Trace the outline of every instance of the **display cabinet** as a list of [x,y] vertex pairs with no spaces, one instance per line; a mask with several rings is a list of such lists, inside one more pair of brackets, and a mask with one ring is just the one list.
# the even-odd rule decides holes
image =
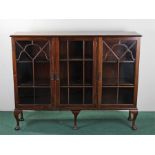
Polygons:
[[136,129],[135,121],[138,113],[137,106],[138,78],[139,59],[140,47],[140,35],[134,32],[82,32],[84,33],[76,32],[65,33],[59,32],[52,33],[43,33],[45,34],[35,33],[31,34],[25,33],[20,33],[11,35],[12,39],[13,68],[14,78],[15,102],[15,108],[14,115],[17,123],[16,130],[20,130],[19,122],[24,120],[23,115],[23,110],[71,110],[74,115],[74,128],[77,128],[77,117],[81,109],[82,110],[129,110],[129,119],[132,123],[132,129]]

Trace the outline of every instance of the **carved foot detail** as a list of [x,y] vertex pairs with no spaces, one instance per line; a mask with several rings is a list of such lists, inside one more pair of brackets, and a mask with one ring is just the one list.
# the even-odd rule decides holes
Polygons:
[[137,126],[136,125],[132,125],[132,130],[137,130]]
[[16,126],[15,129],[16,130],[20,130],[20,126]]
[[78,129],[77,122],[77,117],[80,111],[80,110],[76,111],[72,111],[72,112],[74,116],[74,124],[73,129],[77,130]]
[[76,130],[79,128],[77,126],[73,126],[73,129]]
[[19,121],[24,121],[24,118],[20,118]]

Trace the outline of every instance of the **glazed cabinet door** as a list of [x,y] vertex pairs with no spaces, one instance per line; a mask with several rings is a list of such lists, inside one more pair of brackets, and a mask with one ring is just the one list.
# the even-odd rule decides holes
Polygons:
[[57,89],[58,87],[57,96],[58,100],[57,104],[62,107],[62,106],[67,107],[92,107],[96,106],[96,55],[96,51],[97,43],[96,38],[92,37],[86,38],[88,37],[61,37],[58,42],[58,46],[57,59],[58,60],[57,67],[58,75],[57,75],[59,78],[57,82]]
[[99,58],[101,63],[99,64],[100,66],[100,71],[98,72],[102,73],[102,75],[100,79],[99,89],[100,95],[99,99],[100,103],[99,103],[101,107],[123,108],[128,107],[136,107],[137,86],[138,80],[137,81],[138,76],[138,72],[139,52],[139,39],[135,37],[105,37],[100,40],[101,47],[100,50],[100,56]]
[[12,38],[13,50],[14,72],[15,90],[16,104],[16,108],[22,108],[29,109],[48,108],[52,107],[54,101],[53,92],[53,85],[54,77],[53,72],[54,74],[54,68],[52,44],[52,40],[48,38],[40,38],[36,37],[32,38],[33,37],[27,38],[22,37],[20,38]]

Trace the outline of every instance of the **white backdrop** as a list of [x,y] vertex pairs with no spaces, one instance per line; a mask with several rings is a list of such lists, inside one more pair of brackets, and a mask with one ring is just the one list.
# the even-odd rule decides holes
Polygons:
[[154,83],[155,77],[155,36],[155,20],[0,20],[0,89],[0,111],[12,111],[14,108],[14,94],[13,83],[12,64],[11,41],[9,35],[15,32],[37,31],[97,31],[136,31],[143,35],[141,47],[139,78],[138,106],[139,110],[151,111],[155,110],[155,81]]

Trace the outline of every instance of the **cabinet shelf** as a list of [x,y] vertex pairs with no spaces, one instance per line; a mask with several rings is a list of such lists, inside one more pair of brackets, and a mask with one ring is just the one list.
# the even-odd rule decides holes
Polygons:
[[68,86],[64,86],[62,85],[59,87],[64,88],[92,88],[94,86],[88,85],[76,85],[72,86],[74,85],[70,86],[72,85]]
[[50,86],[28,86],[25,85],[21,86],[16,86],[19,88],[50,88]]
[[131,83],[130,80],[131,79],[125,78],[118,78],[120,79],[116,78],[112,78],[108,77],[110,78],[103,78],[102,85],[106,85],[104,86],[110,85],[114,85],[127,86],[133,86],[134,84],[135,83]]
[[135,61],[103,61],[103,63],[135,63]]
[[120,86],[116,85],[102,85],[102,87],[107,88],[134,88],[136,86],[132,85],[118,85]]
[[33,82],[29,82],[21,83],[22,82],[18,83],[18,86],[25,87],[31,86],[29,87],[34,86],[39,86],[37,87],[42,86],[50,86],[50,82],[46,81],[40,81],[38,82],[38,81],[33,84]]
[[[33,61],[17,61],[17,63],[33,63]],[[34,63],[50,63],[50,61],[34,61]]]
[[93,59],[60,59],[60,61],[93,61]]

